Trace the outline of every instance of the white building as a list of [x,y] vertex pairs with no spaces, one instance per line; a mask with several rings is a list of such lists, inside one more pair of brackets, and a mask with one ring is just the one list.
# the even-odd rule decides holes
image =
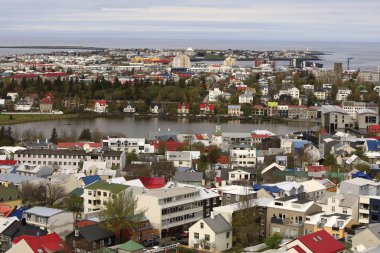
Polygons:
[[131,153],[133,152],[137,154],[144,153],[154,153],[154,146],[150,144],[146,144],[145,142],[145,138],[136,138],[114,137],[108,137],[107,139],[103,139],[102,141],[103,147],[108,148],[110,148],[116,151],[126,151],[127,153]]
[[247,104],[245,103],[249,104],[253,103],[253,95],[251,94],[242,94],[240,95],[239,96],[239,104]]
[[326,100],[326,98],[327,96],[325,91],[315,91],[314,94],[318,100],[322,101]]
[[199,249],[204,249],[213,250],[221,252],[232,248],[232,227],[221,214],[217,215],[212,214],[210,217],[206,218],[200,220],[190,227],[189,232],[189,246]]
[[339,88],[336,97],[337,102],[338,101],[346,101],[348,96],[353,92],[350,89],[346,88]]
[[31,103],[25,100],[20,100],[16,102],[14,106],[14,110],[17,111],[30,111],[32,108]]
[[178,54],[173,60],[171,64],[172,66],[172,68],[191,68],[191,64],[189,56],[181,54]]
[[106,113],[107,111],[108,106],[106,101],[104,100],[97,100],[95,103],[94,108],[94,112],[99,113]]
[[209,102],[216,102],[221,98],[224,93],[225,92],[222,92],[219,88],[215,88],[211,90],[209,90],[209,94],[208,96]]
[[188,168],[192,168],[192,160],[195,159],[193,160],[199,159],[200,155],[200,152],[198,151],[167,151],[166,154],[166,160],[174,163],[174,167],[181,167]]
[[230,152],[230,156],[231,164],[232,168],[237,167],[255,167],[256,163],[256,149],[250,146],[246,145],[233,145],[230,149],[229,154]]
[[355,195],[350,193],[344,193],[346,194],[340,193],[326,192],[324,196],[319,200],[318,205],[322,207],[322,211],[329,215],[332,214],[345,214],[350,215],[352,216],[354,220],[358,220],[359,195]]
[[357,111],[360,110],[367,109],[372,110],[376,112],[378,111],[378,106],[374,103],[360,102],[348,101],[344,101],[342,102],[343,110],[346,112],[354,119],[356,119],[357,115]]
[[52,167],[44,165],[35,165],[24,163],[17,167],[16,172],[17,174],[22,175],[37,177],[45,178],[53,174],[54,170]]

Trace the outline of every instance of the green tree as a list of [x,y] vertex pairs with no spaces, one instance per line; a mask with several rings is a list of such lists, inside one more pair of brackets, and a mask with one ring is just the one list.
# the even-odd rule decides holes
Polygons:
[[280,233],[276,232],[271,236],[265,239],[264,243],[271,249],[277,249],[281,243],[283,239],[282,235]]
[[131,153],[127,153],[126,156],[126,163],[129,164],[130,164],[134,161],[138,161],[138,155],[134,152],[129,152]]
[[144,215],[145,211],[144,209],[138,209],[137,198],[132,194],[134,193],[130,190],[124,191],[118,194],[114,194],[110,200],[105,203],[105,209],[101,211],[100,216],[100,222],[103,227],[113,232],[118,235],[119,239],[119,243],[123,243],[123,239],[122,237],[123,231],[127,231],[135,228],[142,219]]
[[77,213],[81,212],[83,209],[83,198],[74,195],[70,195],[69,198],[68,196],[64,202],[65,206],[65,209],[72,212]]
[[79,140],[87,141],[91,141],[92,139],[92,135],[90,129],[86,128],[87,129],[83,129],[79,136]]
[[56,128],[53,128],[51,135],[50,141],[55,144],[59,143],[58,142],[59,137],[57,132]]

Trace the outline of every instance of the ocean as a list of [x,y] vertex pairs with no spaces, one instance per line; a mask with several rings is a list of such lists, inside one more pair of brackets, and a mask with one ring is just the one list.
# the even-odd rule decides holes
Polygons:
[[[90,41],[75,41],[71,42],[66,40],[63,45],[75,45],[114,48],[128,48],[183,49],[190,47],[194,49],[239,49],[262,50],[301,50],[320,51],[326,53],[321,58],[320,63],[324,64],[324,67],[331,68],[334,62],[344,62],[344,68],[347,68],[347,58],[353,58],[350,62],[350,69],[375,70],[380,64],[380,43],[362,42],[320,42],[298,41],[259,41],[237,40],[208,40],[154,39],[103,39],[93,39]],[[27,53],[46,53],[60,50],[42,49],[0,48],[0,55],[7,55]],[[248,62],[242,62],[243,65],[253,65]],[[58,41],[51,45],[62,45]],[[18,42],[17,45],[23,45]]]

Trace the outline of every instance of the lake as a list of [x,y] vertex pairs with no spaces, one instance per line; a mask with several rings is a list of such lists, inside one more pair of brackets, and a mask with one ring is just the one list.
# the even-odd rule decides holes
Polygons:
[[[181,118],[175,119],[149,118],[117,117],[112,118],[101,117],[97,118],[69,119],[27,123],[12,125],[13,130],[21,133],[26,130],[33,129],[38,132],[42,131],[47,138],[50,137],[52,129],[56,128],[59,134],[63,131],[70,135],[74,130],[78,135],[84,128],[88,128],[92,131],[96,130],[105,133],[121,133],[129,137],[147,137],[150,131],[166,131],[169,129],[173,131],[178,131],[182,133],[206,133],[210,136],[215,132],[216,122],[208,119],[198,120]],[[296,131],[309,130],[318,130],[321,124],[308,122],[290,122],[278,123],[251,121],[241,121],[235,120],[233,121],[221,121],[222,132],[251,132],[252,130],[265,129],[279,135],[285,135]]]

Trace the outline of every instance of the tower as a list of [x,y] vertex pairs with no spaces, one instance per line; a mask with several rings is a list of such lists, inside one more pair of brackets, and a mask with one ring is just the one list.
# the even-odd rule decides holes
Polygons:
[[215,131],[215,135],[220,136],[222,135],[221,125],[220,124],[220,119],[218,115],[217,122],[217,123]]

